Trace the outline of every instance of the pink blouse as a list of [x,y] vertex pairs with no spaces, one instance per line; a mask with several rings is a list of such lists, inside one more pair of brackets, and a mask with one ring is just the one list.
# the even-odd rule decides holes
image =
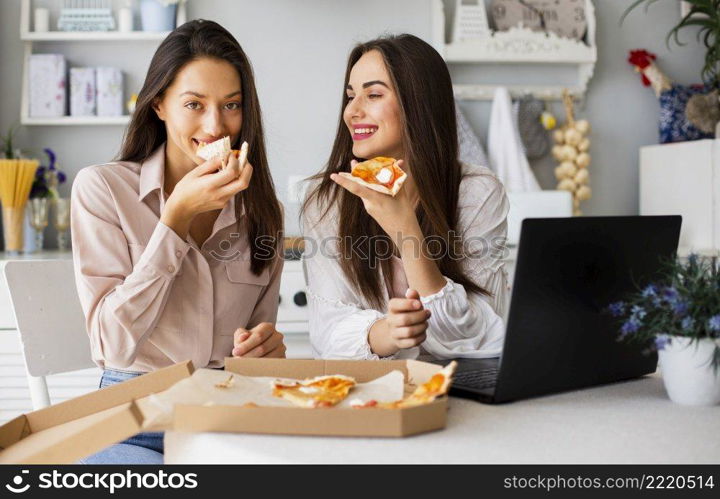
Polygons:
[[217,218],[210,237],[199,247],[189,234],[186,241],[159,220],[167,199],[164,189],[165,146],[163,144],[144,162],[115,162],[87,167],[79,172],[73,184],[71,214],[73,257],[77,289],[86,320],[93,360],[101,367],[133,371],[148,372],[188,359],[197,367],[223,367],[223,358],[232,354],[234,331],[240,327],[251,328],[262,322],[276,322],[282,261],[280,254],[259,276],[250,271],[250,250],[244,225],[244,211],[236,218],[234,197],[227,203]]

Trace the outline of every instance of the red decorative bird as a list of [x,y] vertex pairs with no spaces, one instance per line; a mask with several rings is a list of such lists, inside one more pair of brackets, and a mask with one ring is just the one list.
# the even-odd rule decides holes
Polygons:
[[656,55],[643,49],[631,50],[627,61],[634,66],[635,70],[641,74],[642,78],[642,82],[644,86],[652,85],[657,97],[664,91],[668,90],[672,87],[672,83],[670,79],[662,73],[655,63]]

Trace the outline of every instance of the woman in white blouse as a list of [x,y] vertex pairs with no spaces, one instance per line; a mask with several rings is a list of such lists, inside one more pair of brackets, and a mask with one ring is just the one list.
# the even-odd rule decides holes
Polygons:
[[[502,263],[507,225],[508,202],[502,185],[488,168],[459,163],[452,81],[442,57],[429,45],[411,34],[382,38],[358,45],[350,54],[345,79],[346,94],[335,140],[326,170],[316,175],[303,208],[304,254],[310,309],[310,338],[315,357],[352,359],[415,358],[423,351],[437,358],[498,356],[501,352],[504,335],[503,312],[508,281]],[[377,192],[341,177],[336,173],[350,170],[352,162],[379,156],[396,157],[409,177],[396,197]]]

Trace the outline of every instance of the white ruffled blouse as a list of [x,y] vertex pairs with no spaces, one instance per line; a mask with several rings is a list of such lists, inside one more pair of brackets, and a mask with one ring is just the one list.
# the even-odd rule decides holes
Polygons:
[[[458,207],[459,216],[457,229],[464,242],[465,252],[460,266],[471,281],[490,292],[490,296],[467,292],[463,286],[446,277],[446,284],[438,293],[420,298],[423,304],[431,313],[425,342],[419,347],[401,350],[389,358],[414,359],[423,351],[436,358],[469,357],[477,358],[498,356],[502,349],[505,329],[503,319],[508,289],[507,276],[503,263],[505,248],[509,204],[503,185],[489,168],[463,164],[464,176],[460,186]],[[302,220],[306,248],[303,259],[309,302],[309,328],[313,354],[316,358],[333,359],[380,359],[371,349],[368,340],[369,331],[374,322],[385,317],[385,310],[376,310],[367,305],[342,272],[337,257],[337,211],[334,207],[319,223],[320,208],[310,205]],[[391,297],[403,297],[408,286],[401,260],[393,256],[392,266],[394,274],[392,296],[385,292],[385,302]]]

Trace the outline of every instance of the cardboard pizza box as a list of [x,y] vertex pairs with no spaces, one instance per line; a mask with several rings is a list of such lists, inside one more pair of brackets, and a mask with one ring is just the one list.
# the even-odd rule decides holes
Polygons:
[[0,464],[69,464],[140,432],[143,424],[143,415],[134,400],[168,389],[178,381],[191,375],[194,369],[189,360],[70,400],[19,416],[0,427]]
[[[172,428],[177,431],[196,432],[224,432],[369,437],[402,437],[445,428],[447,419],[448,399],[446,395],[428,404],[411,408],[397,409],[365,408],[361,409],[341,408],[260,407],[175,405]],[[366,361],[268,359],[225,358],[225,370],[247,376],[269,376],[302,379],[323,375],[340,374],[354,377],[358,383],[368,382],[398,369],[405,375],[405,393],[410,394],[418,384],[422,384],[442,368],[438,365],[411,360]]]

